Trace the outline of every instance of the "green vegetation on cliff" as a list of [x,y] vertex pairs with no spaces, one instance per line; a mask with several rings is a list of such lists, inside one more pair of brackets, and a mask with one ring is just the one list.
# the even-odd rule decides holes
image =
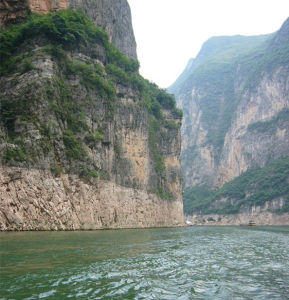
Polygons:
[[286,109],[286,108],[282,110],[270,120],[266,121],[261,121],[254,123],[253,123],[248,126],[248,130],[251,131],[256,131],[260,133],[276,131],[277,126],[281,126],[284,121],[289,121],[289,109]]
[[[24,24],[10,26],[7,30],[0,34],[0,65],[2,77],[11,78],[9,89],[15,87],[21,81],[25,82],[24,88],[16,97],[8,96],[0,101],[0,122],[4,129],[3,137],[8,141],[2,163],[14,166],[36,166],[43,157],[42,150],[46,149],[46,155],[55,160],[49,166],[54,175],[58,175],[62,172],[74,172],[85,178],[94,177],[109,178],[108,170],[93,161],[91,152],[96,153],[104,147],[113,149],[115,160],[121,167],[128,163],[123,158],[121,146],[116,136],[112,138],[108,124],[115,123],[116,112],[120,109],[123,89],[132,91],[134,109],[142,112],[149,121],[148,140],[152,167],[157,175],[152,191],[163,197],[170,197],[166,180],[164,157],[161,143],[176,135],[180,127],[179,120],[182,116],[182,111],[176,108],[174,97],[139,75],[139,64],[137,60],[127,57],[110,42],[107,33],[96,26],[79,11],[64,10],[54,13],[29,16]],[[27,141],[32,137],[23,136],[14,130],[17,122],[23,122],[23,132],[26,125],[39,134],[39,138],[32,147]],[[42,72],[35,63],[39,58],[43,61],[47,60],[52,61],[51,74],[46,78],[40,77],[39,85],[35,80]],[[131,186],[131,182],[125,184]]]
[[[62,47],[66,50],[70,50],[81,45],[87,47],[94,45],[96,43],[101,43],[105,48],[108,62],[114,64],[128,72],[134,72],[138,70],[139,64],[137,60],[128,58],[112,44],[109,41],[107,33],[103,30],[96,26],[79,11],[64,10],[52,13],[45,15],[40,15],[34,14],[28,17],[26,23],[16,26],[11,26],[0,35],[0,52],[1,70],[5,72],[10,71],[19,57],[13,56],[22,45],[29,45],[30,40],[40,36],[45,38],[56,47],[61,48]],[[98,55],[98,53],[92,51],[91,55]]]
[[[20,46],[29,48],[29,42],[37,37],[44,37],[48,40],[44,43],[52,43],[45,48],[65,67],[66,75],[80,75],[83,79],[82,83],[87,86],[93,88],[98,88],[102,97],[115,98],[115,92],[111,82],[105,80],[105,71],[109,76],[112,81],[119,84],[130,85],[140,91],[146,105],[151,113],[156,117],[161,118],[161,108],[173,109],[176,116],[181,118],[182,112],[175,107],[175,98],[157,87],[157,86],[142,78],[138,73],[139,64],[137,60],[127,57],[113,45],[108,40],[108,35],[101,28],[97,27],[79,11],[63,10],[58,12],[45,15],[38,15],[34,14],[28,18],[26,23],[16,26],[11,26],[4,32],[0,34],[0,61],[1,71],[5,74],[14,70],[17,62],[22,61],[21,51],[17,50]],[[65,50],[71,50],[83,46],[92,48],[90,54],[98,57],[98,53],[94,51],[93,47],[96,43],[100,43],[106,49],[106,65],[104,70],[100,64],[88,65],[80,61],[68,59]],[[24,60],[24,68],[26,72],[33,68],[32,64],[26,57]],[[31,47],[35,47],[32,43]]]
[[[219,213],[223,214],[230,213],[238,213],[242,207],[248,207],[254,205],[262,206],[267,202],[282,197],[285,199],[285,204],[281,210],[277,210],[277,212],[289,212],[289,158],[285,157],[272,162],[263,168],[249,170],[233,180],[223,185],[223,187],[215,191],[211,191],[205,186],[186,189],[183,194],[184,207],[185,213],[190,214],[200,212],[204,214],[215,213]],[[219,203],[221,199],[225,199]]]

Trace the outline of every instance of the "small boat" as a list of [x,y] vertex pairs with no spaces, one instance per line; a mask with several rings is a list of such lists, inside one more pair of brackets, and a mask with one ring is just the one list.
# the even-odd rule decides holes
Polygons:
[[249,221],[248,226],[256,226],[256,223],[253,221]]

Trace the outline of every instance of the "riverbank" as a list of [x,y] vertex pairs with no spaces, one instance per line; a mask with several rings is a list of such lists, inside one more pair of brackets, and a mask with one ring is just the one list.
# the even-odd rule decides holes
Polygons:
[[289,226],[289,213],[280,213],[280,214],[269,212],[257,212],[255,213],[251,213],[227,214],[229,215],[221,214],[195,215],[189,216],[186,219],[190,221],[194,225],[207,225],[212,226],[229,225],[236,226],[243,225],[247,225],[251,221],[255,221],[256,225],[265,226]]

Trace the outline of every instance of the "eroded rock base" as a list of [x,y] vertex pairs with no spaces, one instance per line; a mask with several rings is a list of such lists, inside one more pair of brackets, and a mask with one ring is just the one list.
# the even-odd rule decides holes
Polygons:
[[181,199],[173,200],[162,199],[156,195],[140,190],[121,186],[109,181],[95,179],[89,180],[83,180],[74,175],[63,174],[59,177],[54,177],[49,171],[30,169],[0,167],[0,230],[84,230],[118,228],[135,228],[180,226],[184,224]]

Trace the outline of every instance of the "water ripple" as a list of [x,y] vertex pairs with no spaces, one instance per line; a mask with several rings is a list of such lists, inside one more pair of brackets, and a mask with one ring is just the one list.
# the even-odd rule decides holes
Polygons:
[[1,299],[62,299],[66,298],[79,299],[176,299],[184,300],[195,299],[289,299],[289,227],[248,228],[228,227],[192,227],[179,229],[133,230],[99,232],[41,233],[18,233],[0,234],[1,248]]

